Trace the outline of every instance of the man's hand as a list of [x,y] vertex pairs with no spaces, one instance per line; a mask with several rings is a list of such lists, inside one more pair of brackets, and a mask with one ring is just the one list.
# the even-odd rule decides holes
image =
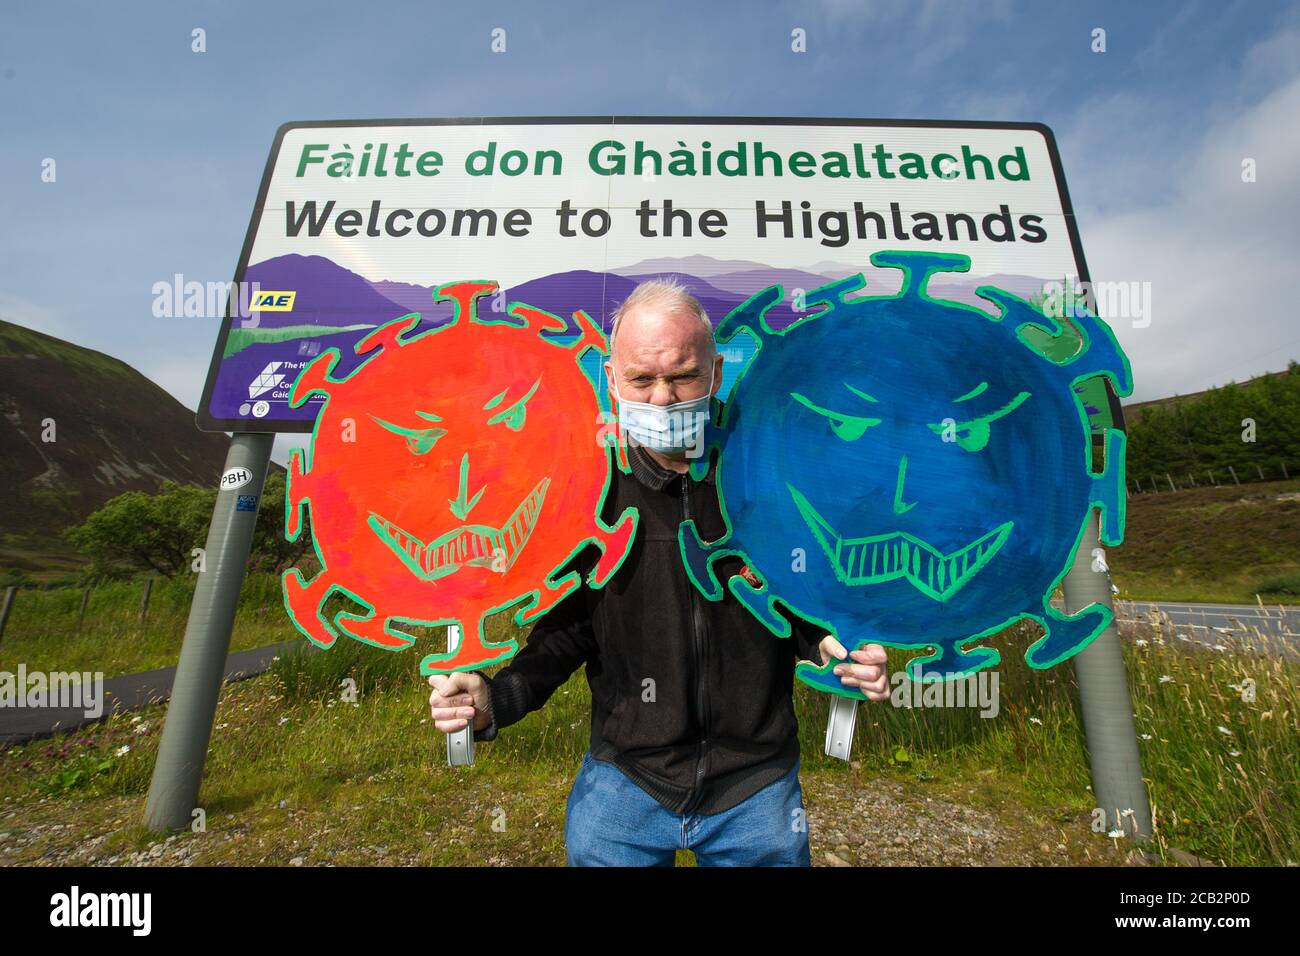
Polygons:
[[827,635],[821,642],[819,646],[823,667],[832,657],[845,662],[850,656],[852,661],[837,665],[832,672],[841,677],[841,683],[847,687],[859,687],[869,700],[883,700],[889,697],[886,663],[887,659],[885,648],[879,644],[866,644],[848,654],[843,646],[833,636]]
[[434,688],[429,699],[431,713],[436,729],[448,734],[464,729],[472,720],[474,731],[486,729],[492,722],[490,695],[487,684],[480,675],[472,672],[457,672],[449,674],[431,674],[427,682]]

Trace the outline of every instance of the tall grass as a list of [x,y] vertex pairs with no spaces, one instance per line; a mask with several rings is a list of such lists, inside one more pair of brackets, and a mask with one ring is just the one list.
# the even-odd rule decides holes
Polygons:
[[[13,671],[22,662],[29,671],[102,671],[107,677],[176,665],[197,580],[193,574],[174,578],[154,577],[147,616],[143,625],[139,619],[144,580],[103,583],[92,589],[83,622],[77,623],[84,590],[77,588],[24,588],[18,592],[4,633],[0,640],[0,669]],[[242,590],[231,641],[231,651],[262,647],[298,636],[282,609],[279,578],[270,574],[248,574]]]
[[[281,862],[303,845],[322,846],[321,831],[347,846],[406,846],[419,862],[557,862],[566,791],[588,742],[590,698],[581,669],[544,706],[478,749],[474,767],[449,770],[444,759],[445,736],[433,730],[427,706],[428,686],[418,673],[419,657],[446,639],[431,633],[421,646],[392,654],[345,640],[325,652],[283,655],[270,674],[225,689],[205,775],[203,801],[212,819],[254,829],[258,839],[227,845],[219,859],[233,863]],[[1225,865],[1284,865],[1300,862],[1300,662],[1266,653],[1260,641],[1203,644],[1158,619],[1122,626],[1123,652],[1134,707],[1144,777],[1154,814],[1154,848],[1167,857],[1173,847]],[[805,775],[840,777],[845,788],[882,773],[928,792],[1046,816],[1104,844],[1088,827],[1094,803],[1073,667],[1068,663],[1043,672],[1027,667],[1022,654],[1037,635],[1028,627],[1012,627],[988,643],[1000,649],[998,715],[983,719],[976,708],[895,708],[889,701],[860,703],[852,766],[822,754],[828,698],[800,684],[795,685]],[[43,799],[38,816],[84,826],[99,802],[125,797],[144,800],[163,712],[152,708],[68,738],[39,742],[0,756],[0,795],[11,809]],[[491,816],[499,807],[511,817],[508,832],[494,831]],[[890,650],[890,672],[901,671],[912,652]],[[501,616],[492,623],[495,640],[514,627]],[[355,701],[342,685],[349,676],[357,683]],[[302,815],[286,817],[280,800]]]
[[[1292,865],[1300,860],[1300,660],[1270,653],[1259,633],[1232,643],[1202,643],[1157,614],[1150,621],[1125,626],[1124,655],[1139,741],[1142,769],[1154,815],[1155,847],[1163,854],[1172,846],[1227,864]],[[1042,671],[1029,668],[1022,655],[1036,634],[1030,627],[1017,625],[990,642],[1003,653],[999,671],[1000,713],[993,719],[981,718],[974,708],[902,709],[885,704],[861,704],[853,755],[865,763],[905,770],[921,778],[971,779],[983,771],[1039,806],[1091,810],[1090,773],[1074,669],[1069,664]],[[824,725],[825,701],[803,693],[798,700],[805,734],[805,766],[824,767],[840,763],[822,755],[821,736],[807,737]],[[901,670],[908,653],[890,651],[890,672]]]

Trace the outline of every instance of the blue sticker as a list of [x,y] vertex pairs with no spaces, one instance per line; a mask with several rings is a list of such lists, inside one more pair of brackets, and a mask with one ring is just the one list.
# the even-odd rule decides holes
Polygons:
[[256,511],[258,496],[254,495],[238,495],[236,511]]

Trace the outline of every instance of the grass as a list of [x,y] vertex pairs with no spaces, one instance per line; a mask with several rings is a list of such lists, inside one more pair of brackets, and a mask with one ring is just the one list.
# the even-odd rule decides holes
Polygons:
[[[21,661],[29,671],[100,671],[109,677],[176,665],[192,601],[195,578],[189,575],[171,579],[156,577],[151,589],[149,611],[144,625],[139,620],[143,581],[103,583],[92,590],[83,623],[77,624],[83,592],[80,588],[22,589],[18,591],[0,645],[0,670],[14,671]],[[263,647],[294,638],[297,634],[282,609],[278,578],[271,575],[250,575],[245,582],[231,640],[231,651]]]
[[222,358],[227,358],[255,344],[280,342],[312,336],[318,336],[356,330],[373,328],[373,324],[355,324],[346,326],[328,327],[324,329],[318,325],[304,325],[279,327],[249,328],[234,326],[229,331]]
[[11,357],[30,355],[56,360],[70,373],[80,376],[97,375],[105,379],[140,377],[138,372],[120,360],[94,350],[74,345],[15,324],[0,321],[0,356]]
[[4,531],[0,536],[0,575],[6,579],[5,583],[37,583],[50,586],[60,586],[76,577],[86,564],[86,559],[69,544],[38,534],[23,535]]
[[1124,599],[1256,604],[1256,594],[1267,603],[1300,604],[1300,480],[1200,488],[1157,494],[1132,495],[1128,501],[1124,544],[1107,552],[1112,576]]
[[[124,863],[147,851],[203,864],[284,864],[563,865],[564,802],[587,741],[590,699],[580,670],[544,706],[477,749],[473,767],[452,769],[445,765],[445,738],[429,723],[427,684],[415,674],[423,646],[392,655],[348,642],[320,655],[284,657],[269,674],[224,689],[201,793],[207,831],[164,844],[140,826],[164,709],[155,707],[72,734],[0,753],[0,864],[74,859]],[[1274,865],[1300,862],[1300,738],[1296,734],[1299,664],[1266,657],[1248,648],[1217,650],[1181,641],[1174,630],[1135,625],[1123,647],[1140,740],[1143,771],[1155,816],[1154,852],[1167,861],[1174,847],[1225,865]],[[1065,855],[1039,862],[1116,862],[1112,842],[1090,830],[1089,774],[1072,667],[1033,671],[1021,657],[1033,635],[1014,627],[991,642],[1001,650],[999,715],[986,720],[970,709],[904,709],[885,702],[861,705],[851,764],[822,755],[827,698],[797,684],[804,781],[816,846],[818,826],[833,820],[838,801],[884,777],[927,799],[944,799],[979,808],[1035,846],[1047,831]],[[890,651],[891,672],[900,670],[909,652]],[[356,681],[355,702],[339,686],[348,675]],[[1254,700],[1243,700],[1243,686],[1253,686]]]
[[[1123,599],[1250,604],[1300,604],[1300,479],[1131,496],[1124,543],[1107,554],[1113,577]],[[188,575],[174,580],[156,579],[147,624],[138,625],[141,582],[107,584],[93,590],[84,625],[77,624],[82,591],[76,588],[22,588],[0,643],[0,670],[12,670],[23,661],[29,670],[102,671],[107,677],[176,664],[192,597],[194,578]],[[252,575],[245,581],[231,643],[232,651],[266,646],[299,637],[283,612],[279,580],[271,575]]]

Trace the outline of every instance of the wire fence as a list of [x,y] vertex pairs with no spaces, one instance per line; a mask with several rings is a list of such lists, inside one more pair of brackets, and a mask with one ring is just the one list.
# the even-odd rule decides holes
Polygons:
[[1174,473],[1166,472],[1138,477],[1130,475],[1127,483],[1130,495],[1137,494],[1167,493],[1197,488],[1239,485],[1263,482],[1290,480],[1293,475],[1300,477],[1300,466],[1296,463],[1278,462],[1274,464],[1255,463],[1238,467],[1231,464],[1225,468],[1206,469],[1202,471]]

